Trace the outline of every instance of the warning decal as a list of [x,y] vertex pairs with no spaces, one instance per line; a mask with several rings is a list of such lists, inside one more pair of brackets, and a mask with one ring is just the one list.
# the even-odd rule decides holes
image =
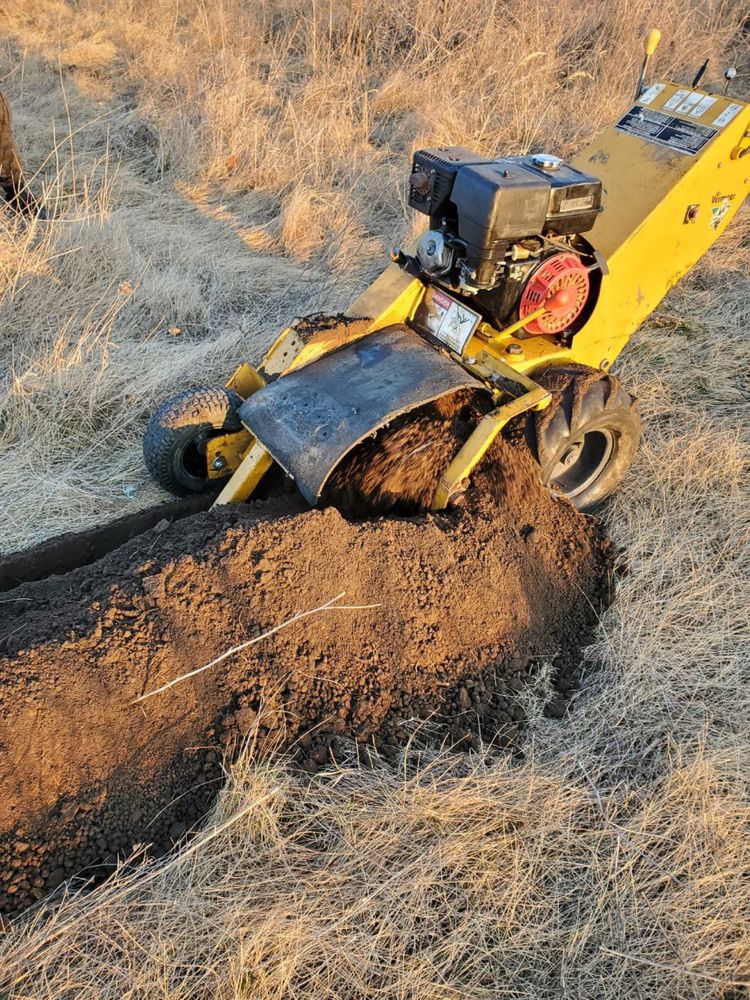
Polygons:
[[678,113],[685,114],[695,107],[701,100],[703,95],[699,92],[691,92],[676,109]]
[[717,98],[706,94],[700,101],[690,112],[690,117],[699,118],[716,103]]
[[664,106],[666,110],[674,110],[691,94],[690,90],[682,89],[678,89],[673,95],[665,104]]
[[425,324],[430,333],[458,354],[462,354],[480,320],[481,316],[462,303],[458,302],[438,289],[432,288],[428,294],[428,312]]
[[712,139],[717,135],[718,130],[647,108],[635,106],[616,123],[616,130],[637,136],[647,141],[664,146],[686,155],[695,155]]
[[718,193],[712,197],[710,226],[717,231],[727,215],[736,196],[734,192],[724,195]]

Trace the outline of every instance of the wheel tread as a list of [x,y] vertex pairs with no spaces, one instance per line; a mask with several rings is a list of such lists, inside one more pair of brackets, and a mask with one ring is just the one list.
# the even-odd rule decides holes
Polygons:
[[187,441],[202,429],[228,432],[239,431],[242,425],[238,415],[238,409],[242,401],[236,393],[222,387],[195,386],[184,390],[161,405],[150,418],[143,440],[144,461],[150,474],[163,488],[177,496],[184,496],[213,488],[214,480],[200,480],[181,471],[176,457]]
[[544,480],[548,482],[557,457],[561,452],[561,440],[578,437],[583,429],[606,417],[606,423],[617,429],[619,455],[607,481],[572,501],[583,510],[590,510],[613,492],[635,456],[641,432],[641,423],[636,400],[622,385],[619,379],[610,373],[575,364],[561,366],[553,366],[532,377],[552,392],[553,400],[547,409],[529,419],[526,424],[526,441],[541,466]]

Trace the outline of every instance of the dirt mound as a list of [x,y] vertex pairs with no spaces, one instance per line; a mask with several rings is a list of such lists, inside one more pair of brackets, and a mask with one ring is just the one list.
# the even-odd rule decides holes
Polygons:
[[[516,694],[540,660],[555,659],[561,691],[566,689],[596,611],[609,595],[609,548],[595,523],[543,489],[530,459],[503,446],[503,476],[483,477],[463,511],[437,516],[348,521],[333,509],[289,513],[289,499],[199,514],[132,540],[88,567],[12,590],[0,606],[0,743],[4,764],[0,781],[0,903],[4,912],[17,912],[77,871],[93,877],[138,842],[166,851],[204,813],[221,781],[221,756],[252,730],[262,744],[293,746],[311,772],[329,760],[337,737],[349,734],[391,756],[418,719],[434,716],[454,742],[507,733],[521,717]],[[323,604],[343,590],[350,604],[380,604],[376,609],[313,615],[146,701],[133,701],[302,611]]]

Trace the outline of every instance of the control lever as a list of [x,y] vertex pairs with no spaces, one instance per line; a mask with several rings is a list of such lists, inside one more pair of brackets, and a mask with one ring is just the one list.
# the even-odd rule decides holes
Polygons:
[[722,94],[725,96],[728,94],[730,84],[733,81],[737,74],[737,70],[733,67],[728,67],[724,74],[725,82]]
[[705,74],[709,64],[709,58],[706,59],[701,66],[691,84],[691,89],[695,90],[699,85],[703,78]]
[[646,75],[649,63],[657,48],[661,39],[661,32],[657,29],[650,29],[646,37],[644,48],[644,57],[635,96],[637,100],[643,92]]

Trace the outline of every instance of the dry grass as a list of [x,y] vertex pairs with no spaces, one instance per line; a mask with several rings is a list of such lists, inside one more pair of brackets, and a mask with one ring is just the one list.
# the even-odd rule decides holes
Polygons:
[[[180,855],[61,907],[51,921],[19,927],[1,946],[8,997],[321,998],[630,998],[741,997],[750,981],[750,678],[749,365],[750,237],[747,215],[634,339],[618,367],[641,398],[648,432],[636,468],[606,516],[631,565],[616,604],[603,620],[582,691],[562,724],[534,714],[521,759],[407,758],[400,773],[348,763],[307,785],[277,761],[261,765],[250,756],[233,770],[211,825]],[[739,30],[743,4],[719,2],[619,3],[444,4],[425,0],[257,0],[141,0],[28,0],[0,12],[6,87],[16,108],[19,139],[59,213],[52,225],[24,230],[5,220],[0,237],[0,480],[6,549],[110,516],[155,498],[139,462],[139,434],[152,403],[189,381],[218,378],[246,353],[257,356],[281,322],[324,304],[339,307],[379,268],[384,249],[407,231],[403,179],[411,148],[445,140],[512,152],[547,146],[567,153],[618,113],[629,99],[638,60],[635,37],[653,18],[666,34],[659,68],[685,79],[710,52],[714,75],[730,50],[746,75],[750,64]]]

